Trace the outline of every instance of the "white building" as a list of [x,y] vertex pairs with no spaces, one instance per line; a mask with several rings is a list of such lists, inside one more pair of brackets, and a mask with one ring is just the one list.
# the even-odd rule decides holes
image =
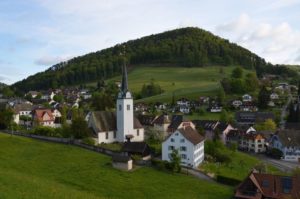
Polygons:
[[250,94],[246,94],[242,96],[243,103],[244,102],[251,102],[252,100],[252,96],[248,95]]
[[196,168],[201,164],[204,159],[204,139],[192,126],[185,126],[181,128],[178,129],[169,136],[162,144],[162,160],[171,161],[171,155],[173,151],[174,150],[178,150],[179,154],[181,158],[181,164],[184,166],[189,166],[195,168]]
[[272,93],[270,96],[270,97],[271,100],[275,100],[279,99],[279,95],[276,93]]
[[121,88],[117,98],[116,107],[116,113],[106,112],[104,111],[92,112],[87,126],[91,127],[98,136],[98,143],[126,142],[124,141],[129,140],[135,142],[139,142],[144,141],[144,129],[140,123],[137,118],[134,117],[134,110],[132,94],[128,89],[127,74],[126,66],[123,67],[123,72]]

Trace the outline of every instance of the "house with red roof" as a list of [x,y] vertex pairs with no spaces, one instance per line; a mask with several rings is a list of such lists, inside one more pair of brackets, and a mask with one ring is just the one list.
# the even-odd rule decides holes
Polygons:
[[55,127],[54,121],[55,123],[55,117],[54,117],[51,109],[35,109],[33,112],[33,125],[36,126],[38,125],[51,127]]

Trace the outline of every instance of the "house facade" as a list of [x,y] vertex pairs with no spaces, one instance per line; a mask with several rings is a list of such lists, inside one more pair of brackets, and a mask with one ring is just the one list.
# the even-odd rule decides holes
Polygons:
[[262,153],[266,151],[266,138],[260,133],[252,131],[252,132],[241,134],[239,142],[239,149],[244,150],[250,152],[258,153]]
[[169,136],[162,144],[162,160],[171,161],[171,155],[173,151],[174,150],[178,150],[179,154],[181,158],[181,163],[183,166],[187,166],[191,167],[196,168],[201,164],[204,159],[204,137],[203,137],[191,126],[187,126],[178,129]]

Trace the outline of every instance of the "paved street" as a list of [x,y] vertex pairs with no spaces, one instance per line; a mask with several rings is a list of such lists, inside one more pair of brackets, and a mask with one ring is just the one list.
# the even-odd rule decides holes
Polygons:
[[295,168],[300,167],[300,164],[296,162],[288,162],[286,161],[273,159],[268,157],[264,155],[253,155],[257,157],[264,162],[269,164],[275,167],[284,172],[290,172],[294,170]]

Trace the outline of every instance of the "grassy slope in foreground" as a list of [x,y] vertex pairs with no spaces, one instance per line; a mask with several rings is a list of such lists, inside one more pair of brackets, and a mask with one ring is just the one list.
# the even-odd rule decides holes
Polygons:
[[107,198],[198,198],[213,199],[230,198],[233,192],[232,188],[199,180],[192,177],[176,174],[170,174],[158,171],[151,168],[141,168],[133,172],[124,172],[116,170],[111,167],[111,161],[109,157],[75,147],[71,146],[42,142],[31,139],[0,134],[0,198]]
[[[189,97],[195,99],[202,95],[215,95],[217,90],[221,87],[219,81],[225,76],[229,76],[234,68],[233,66],[229,67],[223,67],[224,74],[221,74],[220,71],[221,66],[212,66],[199,68],[173,67],[143,66],[135,66],[133,70],[129,72],[129,89],[133,92],[137,92],[141,91],[143,84],[148,83],[153,79],[155,83],[159,84],[165,92],[160,95],[150,97],[140,100],[141,101],[149,102],[164,101],[171,101],[173,92],[174,92],[176,100],[180,97]],[[120,76],[110,79],[111,80],[120,81],[122,76]]]

